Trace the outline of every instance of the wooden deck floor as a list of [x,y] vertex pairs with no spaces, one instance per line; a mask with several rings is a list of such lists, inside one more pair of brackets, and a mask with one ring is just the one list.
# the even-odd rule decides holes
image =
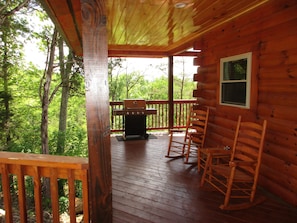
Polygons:
[[166,135],[156,135],[158,139],[118,141],[115,137],[111,138],[112,163],[113,205],[113,222],[118,223],[146,222],[167,223],[180,222],[185,223],[189,222],[218,223],[234,223],[259,223],[297,223],[297,209],[291,207],[269,195],[265,202],[247,210],[228,212],[220,210],[219,207],[223,200],[223,196],[215,191],[209,191],[199,188],[200,174],[198,174],[196,166],[184,164],[182,159],[178,159],[172,160],[164,157],[167,149],[168,140],[168,136]]

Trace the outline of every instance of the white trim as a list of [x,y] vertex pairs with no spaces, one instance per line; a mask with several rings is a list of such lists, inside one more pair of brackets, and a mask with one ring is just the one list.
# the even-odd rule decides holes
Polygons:
[[[251,78],[252,58],[252,52],[248,52],[248,53],[241,54],[233,56],[222,58],[220,60],[220,78],[219,97],[219,104],[222,105],[237,107],[239,107],[249,109],[250,107],[250,102],[251,82]],[[245,82],[246,84],[246,100],[245,105],[239,105],[223,102],[222,101],[222,83],[238,83],[240,82]],[[247,59],[247,63],[246,80],[234,80],[224,81],[223,78],[223,64],[226,62],[239,60],[241,59]]]

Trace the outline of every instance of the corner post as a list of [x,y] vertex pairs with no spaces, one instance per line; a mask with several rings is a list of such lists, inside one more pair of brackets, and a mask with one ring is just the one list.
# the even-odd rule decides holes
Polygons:
[[174,111],[173,113],[174,108],[173,87],[173,56],[169,56],[168,59],[168,93],[169,111],[169,128],[168,130],[173,128],[174,122],[173,117]]

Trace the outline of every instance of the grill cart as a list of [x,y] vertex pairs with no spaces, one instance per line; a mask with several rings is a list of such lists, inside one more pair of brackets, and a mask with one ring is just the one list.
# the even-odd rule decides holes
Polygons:
[[148,138],[148,134],[146,132],[146,117],[147,115],[156,114],[156,109],[148,108],[146,108],[146,102],[145,100],[137,99],[138,100],[131,99],[127,99],[129,100],[124,100],[124,109],[122,110],[114,110],[114,115],[123,115],[123,120],[124,132],[123,137],[125,140],[127,136],[140,136],[146,139]]

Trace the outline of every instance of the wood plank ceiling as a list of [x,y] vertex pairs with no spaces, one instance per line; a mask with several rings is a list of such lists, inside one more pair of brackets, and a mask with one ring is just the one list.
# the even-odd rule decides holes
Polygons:
[[[195,39],[204,33],[210,31],[218,26],[251,10],[264,4],[267,0],[167,0],[106,0],[107,8],[107,20],[109,56],[148,57],[160,57],[172,55],[179,55],[185,52],[189,48],[191,48]],[[80,0],[40,0],[45,9],[56,25],[63,34],[69,45],[77,55],[83,55],[82,44],[82,22],[80,4]]]

